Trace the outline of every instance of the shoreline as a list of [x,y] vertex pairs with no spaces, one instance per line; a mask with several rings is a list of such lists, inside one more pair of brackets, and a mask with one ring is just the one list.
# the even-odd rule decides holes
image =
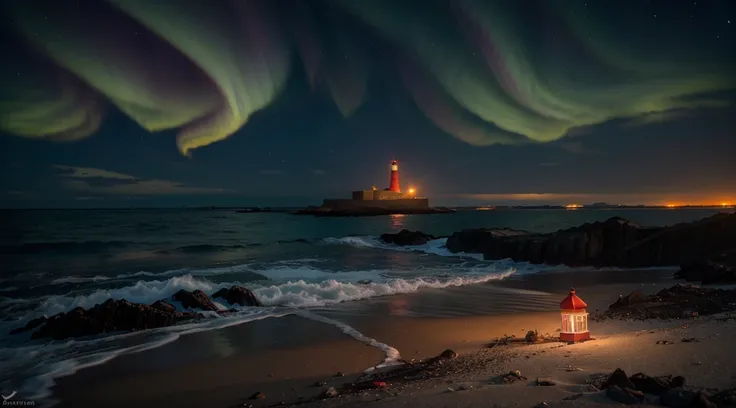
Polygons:
[[[269,406],[282,401],[292,403],[311,398],[320,393],[324,387],[312,387],[322,381],[337,387],[346,382],[353,381],[367,369],[381,362],[386,357],[382,351],[349,337],[337,327],[294,316],[259,321],[217,330],[190,334],[162,347],[134,354],[122,355],[104,364],[83,369],[67,377],[58,378],[52,390],[54,399],[61,399],[59,407],[128,406],[152,407],[172,403],[177,407],[202,406],[193,402],[206,398],[209,406],[229,407],[245,403],[255,406]],[[670,269],[659,271],[646,270],[576,271],[565,270],[437,291],[425,290],[406,295],[394,295],[357,302],[348,302],[339,307],[313,309],[315,314],[342,322],[366,336],[399,350],[403,359],[427,359],[449,348],[464,355],[481,349],[495,337],[506,335],[524,336],[526,330],[537,329],[541,333],[553,333],[559,325],[559,312],[555,308],[573,282],[583,283],[581,277],[592,284],[577,286],[591,308],[606,308],[618,295],[639,287],[652,292],[672,284]],[[473,304],[486,299],[486,306],[457,317],[432,317],[436,308],[455,310],[452,302],[470,299]],[[510,300],[516,297],[535,303],[526,310]],[[257,392],[265,393],[266,399],[250,401],[248,397]],[[346,377],[333,377],[338,372],[345,373]],[[497,310],[499,314],[489,315],[489,310]]]

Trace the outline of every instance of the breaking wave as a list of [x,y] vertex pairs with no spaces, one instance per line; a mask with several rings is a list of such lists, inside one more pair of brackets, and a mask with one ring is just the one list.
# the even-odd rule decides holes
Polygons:
[[[257,282],[215,282],[205,279],[207,275],[231,272],[235,270],[256,273],[247,265],[212,269],[208,273],[196,275],[190,273],[161,280],[140,280],[131,285],[112,289],[100,289],[86,293],[80,293],[75,296],[65,295],[48,296],[42,299],[38,308],[21,320],[68,311],[76,307],[88,308],[112,298],[147,304],[170,297],[179,290],[201,290],[209,294],[232,285],[247,285],[266,306],[314,307],[380,296],[409,293],[425,288],[443,288],[482,283],[505,278],[517,271],[513,268],[488,265],[478,267],[421,269],[421,276],[397,277],[397,271],[387,270],[374,270],[339,272],[324,270],[309,266],[293,267],[287,265],[256,271],[264,279]],[[166,272],[155,276],[165,278]],[[68,282],[71,278],[61,278]]]
[[[286,262],[260,272],[270,281],[251,282],[247,285],[264,304],[264,308],[236,307],[238,313],[224,317],[214,315],[201,321],[165,328],[95,338],[55,342],[45,345],[29,343],[20,346],[7,344],[0,348],[1,376],[7,379],[24,373],[25,383],[12,385],[33,399],[47,399],[56,378],[72,374],[80,369],[104,363],[120,355],[141,352],[173,342],[182,335],[201,331],[212,330],[256,320],[293,314],[332,325],[359,341],[380,349],[385,353],[385,360],[369,370],[399,363],[400,355],[395,348],[365,336],[350,326],[314,313],[307,308],[382,296],[415,292],[424,288],[443,288],[481,283],[505,278],[516,271],[512,268],[500,268],[495,265],[472,267],[421,269],[422,276],[396,277],[397,270],[374,270],[343,272],[323,270],[310,266],[297,267]],[[220,289],[242,283],[237,281],[215,282],[208,280],[206,274],[198,276],[187,274],[159,280],[140,280],[129,286],[38,298],[38,307],[15,317],[14,321],[0,323],[0,329],[5,332],[41,315],[51,315],[78,307],[89,308],[110,298],[148,304],[160,299],[167,299],[180,289],[199,290],[211,294]]]
[[470,258],[478,260],[483,260],[483,254],[465,253],[453,253],[446,248],[447,238],[440,238],[430,241],[423,245],[398,246],[398,245],[384,243],[379,237],[373,236],[349,236],[336,238],[331,237],[322,239],[323,243],[335,245],[346,245],[358,248],[368,248],[397,251],[406,252],[421,252],[429,254],[447,257],[453,257]]

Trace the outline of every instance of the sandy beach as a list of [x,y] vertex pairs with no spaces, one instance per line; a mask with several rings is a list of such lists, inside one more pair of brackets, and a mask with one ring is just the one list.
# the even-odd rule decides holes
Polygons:
[[[727,364],[734,356],[729,340],[736,330],[735,322],[718,316],[686,321],[610,321],[589,323],[593,341],[571,345],[559,343],[486,347],[491,340],[504,335],[522,338],[530,330],[553,335],[559,327],[559,303],[574,282],[589,306],[589,312],[606,309],[618,296],[638,289],[651,294],[674,283],[671,270],[644,270],[579,270],[546,273],[441,291],[426,290],[407,295],[390,296],[310,311],[324,318],[343,322],[366,336],[397,349],[404,360],[425,360],[451,348],[460,356],[447,362],[440,377],[403,383],[317,402],[320,406],[352,406],[357,403],[378,406],[486,406],[490,403],[500,406],[532,406],[544,401],[553,406],[568,396],[583,393],[573,404],[579,405],[615,403],[585,383],[593,374],[610,373],[618,367],[630,375],[640,371],[652,375],[684,375],[691,386],[723,389],[734,386],[736,371]],[[207,332],[191,334],[163,347],[120,357],[102,365],[84,369],[71,376],[60,378],[53,390],[60,407],[198,406],[229,407],[250,405],[257,407],[299,403],[302,407],[326,389],[355,381],[366,369],[384,360],[384,352],[345,334],[339,327],[299,316],[288,316]],[[528,379],[510,385],[490,385],[493,378],[517,369]],[[536,387],[537,377],[551,378],[557,386]],[[682,338],[695,338],[701,342],[681,343]],[[266,398],[249,400],[254,393],[262,393]],[[438,317],[436,309],[441,307],[447,314]],[[666,339],[674,344],[656,344]]]

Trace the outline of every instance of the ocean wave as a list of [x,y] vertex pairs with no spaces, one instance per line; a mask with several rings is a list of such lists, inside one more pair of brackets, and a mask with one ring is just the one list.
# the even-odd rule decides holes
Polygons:
[[74,296],[62,295],[50,296],[44,299],[37,310],[33,313],[35,318],[41,315],[50,316],[62,312],[66,312],[76,307],[89,308],[102,303],[109,299],[124,299],[131,302],[149,304],[161,299],[170,298],[173,294],[182,289],[190,291],[199,290],[209,293],[231,285],[232,284],[216,284],[206,280],[198,279],[191,275],[175,276],[166,280],[138,281],[134,285],[113,289],[97,290],[91,293]]
[[[464,263],[448,268],[425,268],[411,272],[423,274],[419,276],[396,277],[397,273],[408,272],[391,270],[337,271],[324,270],[314,267],[322,260],[304,259],[296,263],[277,263],[259,272],[274,283],[252,282],[245,283],[264,304],[262,308],[236,307],[237,313],[229,316],[209,316],[204,320],[165,328],[86,339],[77,339],[45,344],[20,344],[0,348],[1,373],[3,378],[18,379],[21,373],[26,382],[12,385],[33,399],[44,399],[50,396],[49,390],[57,378],[71,374],[83,368],[102,364],[120,355],[140,352],[167,344],[186,334],[216,329],[266,318],[295,314],[305,318],[336,326],[344,333],[359,341],[382,350],[385,355],[385,359],[367,371],[400,363],[399,350],[364,335],[353,328],[338,321],[321,316],[308,308],[382,296],[409,293],[426,288],[443,288],[481,283],[504,278],[514,273],[514,269],[502,263],[468,267]],[[212,282],[204,275],[185,274],[156,280],[140,280],[131,285],[112,289],[99,289],[91,292],[42,297],[39,307],[31,311],[26,310],[12,322],[2,322],[0,329],[6,331],[40,315],[51,315],[78,307],[88,308],[112,298],[148,304],[160,299],[169,299],[178,290],[201,290],[209,294],[226,287],[244,284],[238,281],[224,282]],[[218,272],[237,270],[253,270],[251,265],[241,265],[236,267],[218,268]],[[181,310],[181,304],[174,305]]]
[[188,274],[163,280],[140,280],[132,285],[111,289],[101,289],[86,293],[48,296],[40,299],[40,307],[26,313],[20,320],[27,320],[44,315],[49,316],[78,307],[89,308],[110,299],[125,299],[131,302],[149,304],[157,300],[170,298],[173,294],[182,289],[190,291],[199,290],[211,294],[220,289],[236,285],[247,285],[265,306],[314,307],[374,297],[415,292],[423,288],[442,288],[482,283],[507,277],[517,271],[513,268],[499,269],[494,264],[482,267],[443,269],[421,269],[422,276],[402,278],[395,277],[396,271],[386,270],[375,270],[342,272],[326,271],[311,267],[292,268],[287,266],[258,271],[264,276],[281,282],[265,285],[260,282],[243,283],[239,281],[216,283],[199,276]]
[[188,245],[180,246],[172,250],[163,249],[156,252],[164,255],[164,253],[177,252],[187,254],[207,253],[212,252],[219,252],[232,251],[246,248],[253,245],[242,245],[238,244],[230,245],[202,244],[194,244]]
[[[120,280],[127,280],[146,277],[153,278],[163,278],[190,275],[193,276],[210,276],[232,274],[244,274],[248,281],[261,280],[269,279],[253,268],[253,264],[248,263],[221,267],[209,268],[182,268],[169,270],[161,272],[156,272],[142,271],[126,274],[121,274],[113,276],[103,276],[99,275],[91,276],[71,276],[59,278],[51,281],[50,284],[89,283]],[[291,262],[297,262],[296,260]]]
[[113,249],[117,249],[139,244],[145,244],[128,241],[108,241],[91,240],[87,241],[64,241],[42,242],[28,242],[17,245],[6,245],[0,246],[0,254],[16,255],[21,254],[56,253],[75,254],[84,254],[104,252]]
[[308,282],[304,280],[292,281],[280,284],[257,288],[253,291],[262,303],[269,305],[279,305],[297,307],[314,307],[325,306],[345,302],[390,295],[412,293],[424,288],[432,288],[437,289],[483,283],[493,280],[500,280],[513,274],[516,270],[508,270],[503,272],[479,273],[473,275],[420,277],[409,279],[395,278],[377,282],[353,283],[331,279],[319,282]]
[[84,277],[76,276],[71,276],[59,278],[52,280],[50,284],[70,284],[79,283],[96,282],[110,280],[111,277],[97,275],[95,276]]
[[434,255],[448,257],[453,257],[470,258],[478,260],[483,260],[483,254],[465,253],[453,253],[446,248],[446,244],[447,238],[440,238],[430,241],[423,245],[415,245],[401,246],[384,243],[379,237],[373,236],[348,236],[340,238],[330,237],[322,239],[323,243],[335,245],[346,245],[358,248],[368,248],[406,252],[421,252]]
[[0,288],[0,293],[7,292],[11,292],[16,291],[20,288],[12,286],[7,286],[9,287],[4,287]]

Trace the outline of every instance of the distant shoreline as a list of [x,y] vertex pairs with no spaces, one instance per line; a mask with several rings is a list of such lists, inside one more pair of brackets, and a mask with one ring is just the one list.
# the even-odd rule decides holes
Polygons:
[[[509,210],[562,210],[567,211],[600,210],[652,209],[661,210],[700,210],[704,209],[733,210],[736,206],[708,205],[663,206],[637,205],[584,206],[571,208],[561,205],[544,205],[538,206],[522,205],[506,206],[445,206],[444,208],[460,211],[486,211]],[[245,213],[284,213],[300,211],[305,207],[234,207],[203,206],[199,207],[110,207],[88,208],[0,208],[0,211],[115,211],[205,211],[228,210],[237,211]]]

